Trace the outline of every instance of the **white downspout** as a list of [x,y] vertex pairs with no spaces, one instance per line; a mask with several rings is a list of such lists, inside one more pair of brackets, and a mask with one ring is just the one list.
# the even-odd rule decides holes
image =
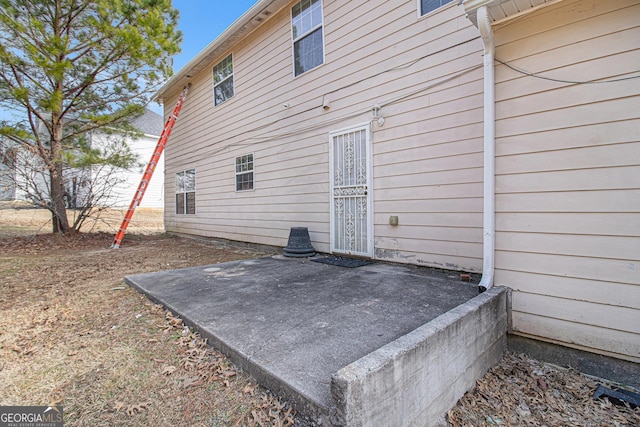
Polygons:
[[483,292],[491,288],[494,283],[495,251],[495,89],[494,66],[494,41],[491,23],[486,6],[482,6],[477,11],[477,21],[484,45],[484,166],[483,209],[483,274],[479,286],[479,291]]

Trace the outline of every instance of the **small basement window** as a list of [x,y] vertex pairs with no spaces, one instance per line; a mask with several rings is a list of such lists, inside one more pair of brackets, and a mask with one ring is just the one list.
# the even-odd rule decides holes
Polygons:
[[196,198],[195,187],[195,169],[190,169],[176,173],[176,214],[195,214],[195,202]]
[[214,101],[216,106],[222,103],[228,99],[234,96],[233,67],[232,55],[231,54],[213,67],[214,98]]
[[249,154],[237,157],[236,158],[235,165],[236,187],[236,191],[240,191],[253,190],[254,186],[254,179],[253,172],[254,168],[253,161],[253,154]]

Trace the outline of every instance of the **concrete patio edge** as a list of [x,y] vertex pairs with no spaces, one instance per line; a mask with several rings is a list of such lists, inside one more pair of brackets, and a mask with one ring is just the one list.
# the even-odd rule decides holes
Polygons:
[[169,303],[158,298],[137,283],[133,278],[125,277],[124,282],[146,296],[153,302],[161,305],[166,309],[179,316],[183,323],[206,339],[209,345],[226,355],[235,365],[255,379],[259,384],[268,389],[276,395],[290,401],[300,414],[303,414],[306,420],[304,426],[308,422],[312,425],[328,425],[330,414],[330,408],[324,407],[301,391],[282,381],[277,374],[270,371],[252,360],[246,353],[223,340],[207,329],[200,327],[197,321],[193,319],[186,313]]
[[182,318],[184,323],[200,333],[210,345],[227,355],[234,364],[276,395],[288,400],[298,412],[297,426],[373,426],[384,425],[425,426],[436,425],[461,396],[492,366],[499,361],[506,347],[508,289],[495,287],[478,296],[476,286],[451,280],[445,273],[393,265],[375,264],[357,271],[300,260],[290,261],[268,257],[259,259],[128,276],[124,282]]
[[495,287],[442,315],[391,343],[345,367],[332,376],[332,396],[336,406],[333,424],[350,427],[379,425],[430,426],[437,425],[446,413],[466,391],[472,388],[478,378],[499,361],[506,349],[507,315],[507,288]]

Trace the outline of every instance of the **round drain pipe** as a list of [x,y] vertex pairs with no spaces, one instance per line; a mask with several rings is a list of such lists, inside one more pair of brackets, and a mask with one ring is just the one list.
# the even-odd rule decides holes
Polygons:
[[478,27],[481,34],[484,46],[484,167],[483,204],[483,272],[478,291],[483,292],[493,287],[494,281],[495,257],[495,91],[494,58],[495,47],[490,18],[486,6],[482,6],[476,12]]

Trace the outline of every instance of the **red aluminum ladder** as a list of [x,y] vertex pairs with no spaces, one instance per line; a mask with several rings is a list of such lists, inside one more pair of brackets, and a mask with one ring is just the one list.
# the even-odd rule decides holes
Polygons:
[[183,88],[183,90],[177,101],[172,114],[167,121],[162,132],[151,158],[141,179],[140,183],[122,223],[119,230],[116,234],[111,249],[118,249],[124,237],[127,228],[131,220],[136,209],[140,204],[162,154],[186,97],[190,84]]

